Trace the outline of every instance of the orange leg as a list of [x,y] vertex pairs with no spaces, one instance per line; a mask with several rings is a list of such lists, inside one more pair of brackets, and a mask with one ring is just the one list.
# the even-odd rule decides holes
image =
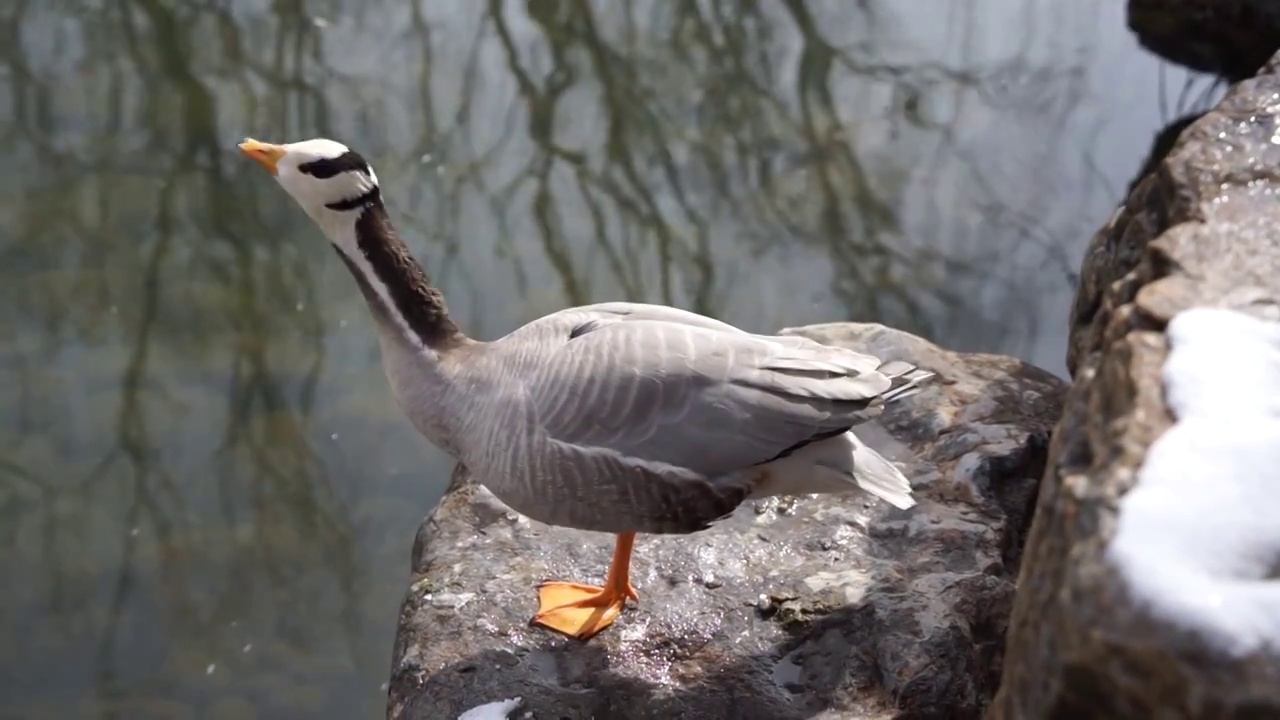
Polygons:
[[603,587],[558,581],[546,581],[539,586],[539,608],[531,622],[579,639],[585,640],[612,624],[621,611],[627,599],[638,600],[638,595],[629,582],[629,567],[635,536],[634,531],[617,534],[613,558]]

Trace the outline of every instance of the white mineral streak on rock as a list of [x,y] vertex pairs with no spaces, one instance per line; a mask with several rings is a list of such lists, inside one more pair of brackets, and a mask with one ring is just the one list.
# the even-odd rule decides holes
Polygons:
[[507,720],[510,714],[518,708],[522,701],[521,697],[514,698],[492,702],[472,708],[459,716],[457,720]]

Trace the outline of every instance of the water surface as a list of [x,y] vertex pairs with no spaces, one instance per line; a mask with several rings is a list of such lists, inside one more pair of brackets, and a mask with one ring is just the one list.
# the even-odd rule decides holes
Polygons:
[[492,338],[550,310],[611,298],[672,303],[758,330],[838,319],[881,320],[955,348],[1017,354],[1061,374],[1073,275],[1087,239],[1112,211],[1159,128],[1205,97],[1207,87],[1143,54],[1124,27],[1122,0],[771,2],[394,2],[390,0],[5,0],[0,15],[0,423],[0,718],[380,718],[391,645],[415,528],[441,493],[451,463],[412,432],[390,399],[359,292],[309,221],[234,145],[244,134],[278,142],[328,135],[358,148],[375,165],[402,233],[448,294],[455,315],[473,335]]

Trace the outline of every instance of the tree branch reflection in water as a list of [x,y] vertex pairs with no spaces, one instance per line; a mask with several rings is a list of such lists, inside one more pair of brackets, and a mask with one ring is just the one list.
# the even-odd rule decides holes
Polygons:
[[212,3],[14,0],[0,9],[1,161],[24,172],[0,181],[0,341],[0,366],[22,381],[0,393],[0,537],[19,549],[0,554],[0,571],[33,578],[0,602],[15,648],[0,650],[0,696],[56,718],[88,696],[96,717],[243,711],[381,716],[381,684],[414,525],[446,481],[447,461],[423,447],[389,400],[358,294],[307,221],[232,151],[245,133],[279,140],[328,135],[360,148],[377,167],[402,228],[476,335],[493,336],[559,306],[613,299],[670,302],[759,330],[846,316],[904,326],[953,345],[1016,352],[1038,342],[1037,309],[1070,292],[1068,238],[1087,239],[1109,199],[1073,190],[1072,138],[1096,25],[1096,0],[1066,9],[1047,0],[1025,0],[1011,16],[962,0],[923,0],[909,11],[887,0],[841,3],[705,0],[683,3],[589,0],[478,3],[224,0]]

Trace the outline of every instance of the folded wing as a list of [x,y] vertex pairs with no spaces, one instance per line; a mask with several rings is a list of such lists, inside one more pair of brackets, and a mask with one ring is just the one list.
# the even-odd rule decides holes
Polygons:
[[682,507],[680,525],[702,525],[732,510],[750,491],[755,467],[810,443],[838,434],[878,413],[885,393],[894,385],[876,357],[795,337],[756,336],[702,316],[659,306],[611,304],[591,308],[565,329],[569,339],[549,355],[525,384],[541,428],[558,450],[584,467],[580,482],[598,482],[598,476],[621,477],[616,467],[633,468],[648,488],[628,488],[624,494],[637,517],[660,519],[675,512],[671,505],[686,502],[702,506],[692,512]]

